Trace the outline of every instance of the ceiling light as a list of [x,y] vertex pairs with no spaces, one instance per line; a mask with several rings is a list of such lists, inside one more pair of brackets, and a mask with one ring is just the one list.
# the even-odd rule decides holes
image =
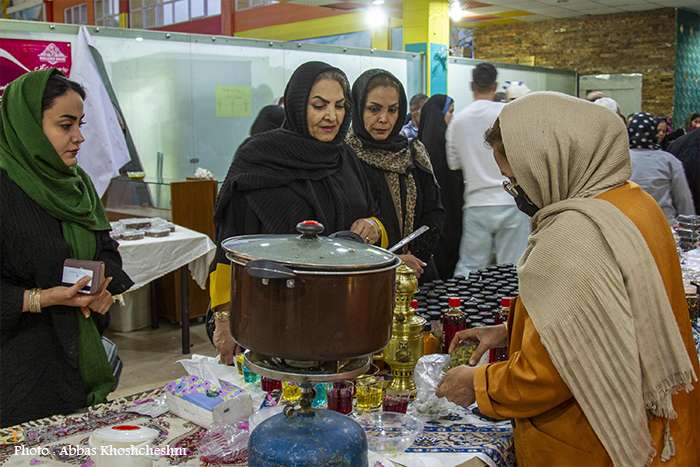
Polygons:
[[371,4],[374,5],[383,5],[385,3],[384,0],[372,0]]
[[467,17],[467,12],[463,9],[458,1],[456,1],[450,4],[449,11],[449,15],[453,22],[457,22],[462,20],[466,15]]
[[383,8],[377,6],[373,6],[367,9],[366,21],[370,28],[374,29],[386,26],[388,21],[387,15]]

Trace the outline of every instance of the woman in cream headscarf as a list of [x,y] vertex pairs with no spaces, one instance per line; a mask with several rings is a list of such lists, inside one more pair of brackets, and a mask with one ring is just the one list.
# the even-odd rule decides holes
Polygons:
[[543,92],[530,94],[506,106],[487,137],[503,174],[510,179],[507,187],[523,210],[534,216],[529,244],[519,264],[520,297],[508,325],[464,331],[454,338],[453,346],[468,338],[481,341],[472,363],[489,348],[509,343],[509,361],[474,368],[465,366],[449,371],[437,393],[465,406],[476,400],[481,411],[490,417],[515,419],[515,446],[519,465],[598,465],[641,466],[648,463],[681,466],[700,465],[700,392],[697,388],[698,360],[693,345],[681,274],[674,243],[663,213],[652,198],[628,180],[631,171],[625,126],[613,113],[593,104],[560,94]]

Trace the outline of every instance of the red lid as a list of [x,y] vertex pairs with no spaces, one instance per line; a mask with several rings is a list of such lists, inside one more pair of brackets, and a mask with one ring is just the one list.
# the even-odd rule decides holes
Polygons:
[[501,300],[501,307],[508,308],[512,307],[514,300],[514,298],[512,297],[502,297]]
[[416,309],[419,307],[419,303],[417,299],[412,299],[411,303],[410,304],[410,308],[415,310]]
[[461,299],[457,297],[453,297],[448,299],[448,306],[452,308],[456,308],[461,306]]
[[141,428],[140,426],[130,425],[118,425],[112,427],[113,430],[124,431],[140,430]]
[[306,220],[301,222],[302,225],[319,225],[320,223],[318,221],[314,220]]

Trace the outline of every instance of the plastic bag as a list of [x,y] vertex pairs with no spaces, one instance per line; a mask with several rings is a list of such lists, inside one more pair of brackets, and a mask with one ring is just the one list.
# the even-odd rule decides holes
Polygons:
[[200,461],[204,464],[212,464],[216,465],[225,464],[238,464],[247,462],[248,454],[247,447],[249,438],[248,423],[238,423],[234,425],[224,424],[212,424],[201,439],[198,445],[198,451],[200,455]]
[[416,365],[414,372],[414,379],[416,386],[416,397],[413,406],[417,414],[433,420],[449,415],[457,406],[443,397],[439,399],[436,395],[437,388],[445,374],[445,370],[449,368],[450,356],[445,354],[430,354],[420,358]]

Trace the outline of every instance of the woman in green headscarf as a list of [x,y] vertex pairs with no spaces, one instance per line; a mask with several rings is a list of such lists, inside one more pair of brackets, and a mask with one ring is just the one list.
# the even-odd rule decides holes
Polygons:
[[[112,295],[126,291],[133,283],[123,271],[116,243],[109,237],[110,226],[90,178],[77,164],[78,150],[84,139],[80,131],[82,125],[84,90],[55,69],[26,73],[7,86],[0,104],[0,269],[0,425],[4,427],[47,416],[71,412],[82,407],[105,401],[115,382],[101,342],[95,317],[103,317],[112,303]],[[102,290],[97,295],[81,295],[78,291],[87,281],[82,281],[72,287],[61,286],[63,264],[66,258],[104,261],[108,278]]]

